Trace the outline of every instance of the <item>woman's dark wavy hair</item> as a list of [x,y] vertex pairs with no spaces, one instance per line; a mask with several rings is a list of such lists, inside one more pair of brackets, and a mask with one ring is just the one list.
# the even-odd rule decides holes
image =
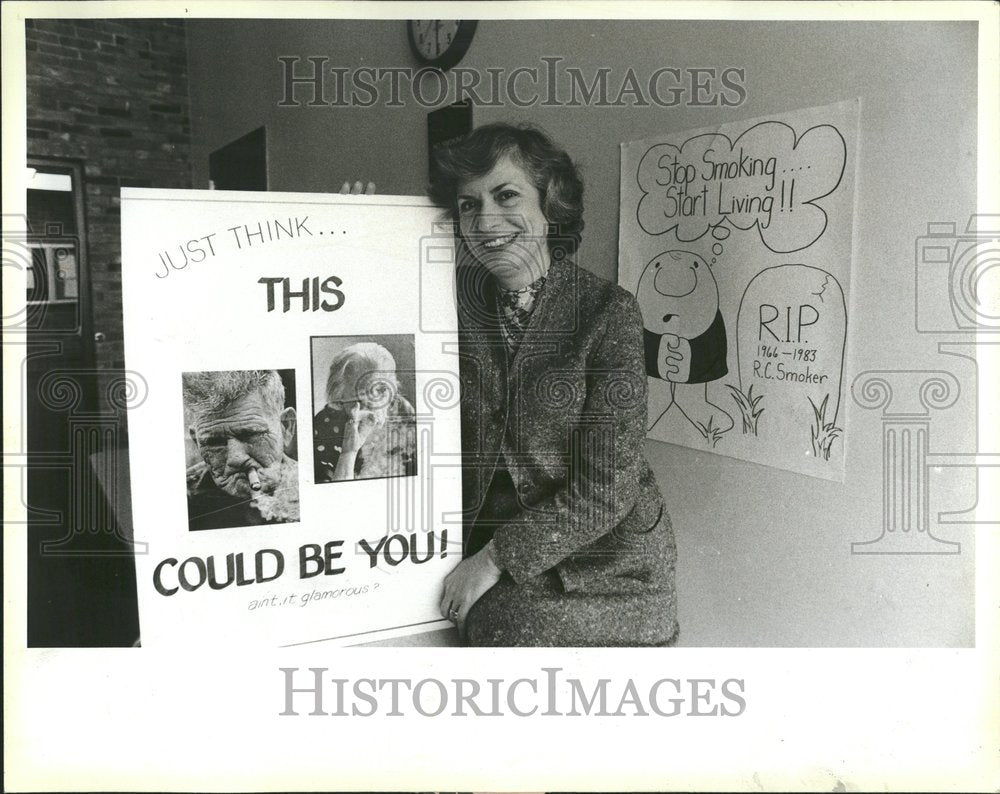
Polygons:
[[503,123],[494,123],[479,127],[461,141],[439,148],[432,158],[428,195],[436,205],[449,211],[453,220],[458,221],[457,194],[460,182],[486,174],[493,169],[499,160],[508,155],[528,174],[539,193],[543,214],[550,225],[548,239],[550,250],[572,254],[577,250],[583,228],[583,184],[576,167],[567,153],[555,145],[546,133],[531,125],[514,125]]

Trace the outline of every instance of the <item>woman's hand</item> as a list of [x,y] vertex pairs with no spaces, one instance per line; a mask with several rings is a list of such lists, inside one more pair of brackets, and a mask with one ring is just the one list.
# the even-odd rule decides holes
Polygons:
[[341,187],[339,193],[345,195],[349,194],[354,195],[374,195],[376,191],[375,182],[369,181],[365,187],[360,180],[355,182],[353,186],[346,180]]
[[374,429],[384,423],[384,419],[374,412],[361,408],[360,403],[356,402],[347,410],[347,418],[344,424],[344,431],[336,466],[331,476],[333,481],[349,481],[354,479],[355,467],[358,454],[371,435]]
[[380,416],[372,411],[361,408],[360,403],[355,402],[348,411],[348,417],[345,422],[341,450],[342,454],[358,453],[369,438],[373,430],[381,424]]
[[494,562],[489,552],[488,546],[471,557],[464,560],[444,578],[444,593],[440,606],[442,616],[456,623],[461,636],[465,637],[465,621],[471,607],[491,588],[500,580],[501,570]]

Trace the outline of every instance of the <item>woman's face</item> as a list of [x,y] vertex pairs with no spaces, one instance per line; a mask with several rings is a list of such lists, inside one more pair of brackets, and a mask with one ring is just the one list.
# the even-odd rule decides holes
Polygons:
[[548,271],[547,222],[541,207],[541,196],[526,172],[508,156],[503,156],[488,174],[459,183],[457,202],[460,232],[474,258],[490,271],[503,288],[516,289],[529,285]]
[[328,392],[328,405],[347,413],[356,403],[360,409],[376,412],[385,412],[395,396],[395,389],[390,378],[386,374],[371,369],[367,366],[358,362],[352,362],[344,368],[341,376]]

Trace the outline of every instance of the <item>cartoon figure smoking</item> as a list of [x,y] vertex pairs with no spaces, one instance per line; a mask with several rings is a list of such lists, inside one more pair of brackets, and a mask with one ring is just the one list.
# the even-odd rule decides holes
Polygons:
[[649,375],[669,382],[669,393],[661,397],[658,405],[651,405],[649,431],[675,407],[712,447],[733,425],[733,419],[727,412],[708,400],[708,384],[728,374],[726,329],[719,307],[718,287],[710,266],[699,256],[691,252],[675,250],[658,254],[643,269],[636,292],[644,320],[644,333],[646,368]]

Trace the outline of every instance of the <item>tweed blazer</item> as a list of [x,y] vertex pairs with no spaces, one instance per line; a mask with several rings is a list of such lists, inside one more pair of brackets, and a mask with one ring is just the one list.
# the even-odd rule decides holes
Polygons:
[[518,513],[496,528],[493,538],[499,566],[521,584],[554,567],[566,591],[609,595],[672,589],[676,550],[671,526],[659,488],[643,453],[648,403],[642,320],[635,296],[564,259],[552,263],[523,339],[510,362],[498,325],[495,285],[480,267],[458,267],[459,344],[462,390],[463,504],[467,538],[476,523],[491,520],[483,511],[484,499],[497,464],[505,464],[517,491]]

